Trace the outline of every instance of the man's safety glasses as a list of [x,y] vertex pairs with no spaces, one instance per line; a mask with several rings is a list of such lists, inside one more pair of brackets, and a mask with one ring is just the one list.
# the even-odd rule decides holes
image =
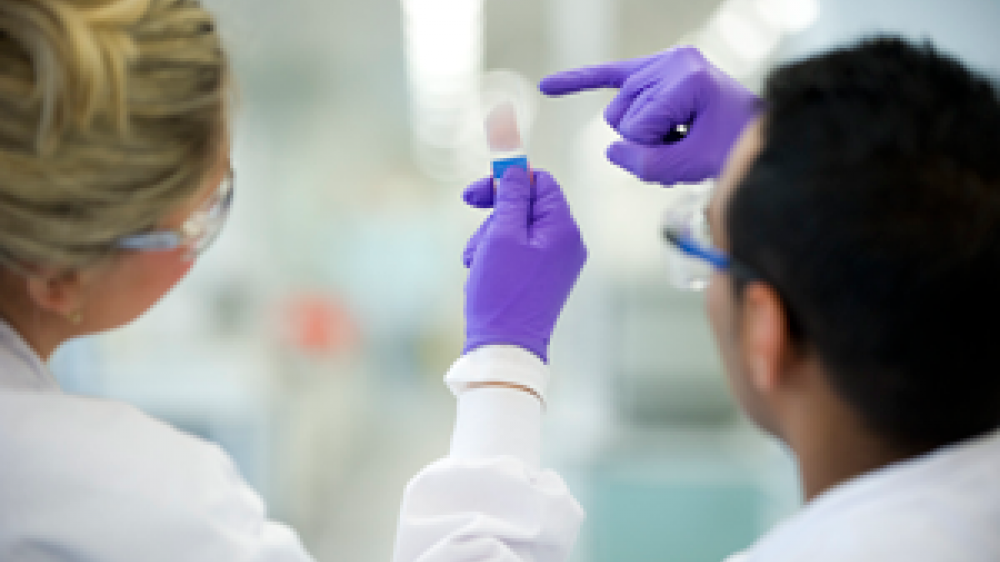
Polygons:
[[669,244],[668,251],[668,261],[674,285],[682,289],[699,290],[706,288],[713,271],[728,272],[746,279],[754,279],[759,278],[752,270],[735,261],[723,251],[719,250],[713,241],[707,218],[708,207],[711,197],[712,185],[700,185],[681,188],[683,192],[678,195],[676,203],[666,211],[661,234]]
[[138,251],[170,251],[180,248],[187,248],[186,258],[193,260],[208,248],[218,236],[229,215],[234,194],[234,174],[231,169],[214,194],[202,207],[197,210],[176,230],[160,230],[144,232],[119,239],[117,246],[122,249]]

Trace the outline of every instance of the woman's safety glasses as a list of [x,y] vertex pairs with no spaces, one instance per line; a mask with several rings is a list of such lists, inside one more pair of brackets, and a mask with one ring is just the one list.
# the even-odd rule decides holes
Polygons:
[[665,214],[662,235],[668,243],[668,262],[670,269],[672,282],[679,288],[691,290],[701,290],[706,288],[713,271],[729,272],[747,279],[758,278],[753,272],[717,248],[713,241],[707,218],[708,206],[711,197],[713,184],[703,184],[674,189],[682,189],[675,204],[671,206]]
[[180,248],[187,248],[186,258],[192,260],[196,258],[210,246],[218,236],[228,217],[232,204],[234,189],[234,173],[230,170],[215,193],[202,207],[197,210],[176,230],[164,230],[150,231],[133,235],[120,239],[117,245],[122,249],[140,251],[170,251]]

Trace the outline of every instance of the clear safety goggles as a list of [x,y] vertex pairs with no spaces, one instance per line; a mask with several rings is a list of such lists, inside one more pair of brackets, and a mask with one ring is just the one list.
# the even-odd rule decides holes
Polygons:
[[233,171],[230,170],[216,191],[208,201],[191,215],[178,229],[149,231],[125,237],[119,240],[117,246],[122,249],[137,251],[171,251],[184,247],[187,251],[185,257],[190,260],[195,259],[213,243],[221,231],[230,213],[234,194],[235,180]]
[[737,262],[717,247],[713,240],[708,222],[708,205],[711,199],[714,184],[710,183],[678,188],[684,190],[677,195],[677,201],[665,212],[662,230],[662,234],[667,244],[667,255],[672,283],[679,288],[689,290],[702,290],[706,288],[714,271],[737,273],[747,279],[758,278],[750,269]]

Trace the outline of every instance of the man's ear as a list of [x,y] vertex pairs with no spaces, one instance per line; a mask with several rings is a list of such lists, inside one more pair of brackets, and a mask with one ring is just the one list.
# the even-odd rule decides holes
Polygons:
[[78,313],[83,306],[85,298],[86,280],[84,273],[77,271],[53,270],[55,269],[36,270],[26,277],[27,292],[32,301],[41,309],[66,318]]
[[742,346],[751,384],[760,394],[771,394],[788,383],[789,367],[795,361],[796,349],[792,340],[783,303],[775,290],[767,284],[753,281],[744,288],[741,300],[741,324]]

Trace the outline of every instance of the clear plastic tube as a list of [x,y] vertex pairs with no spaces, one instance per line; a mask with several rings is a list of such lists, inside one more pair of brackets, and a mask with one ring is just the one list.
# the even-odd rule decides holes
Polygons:
[[494,107],[485,120],[485,127],[492,165],[493,178],[501,178],[509,167],[518,166],[529,172],[530,167],[517,125],[516,113],[512,104],[507,101]]

